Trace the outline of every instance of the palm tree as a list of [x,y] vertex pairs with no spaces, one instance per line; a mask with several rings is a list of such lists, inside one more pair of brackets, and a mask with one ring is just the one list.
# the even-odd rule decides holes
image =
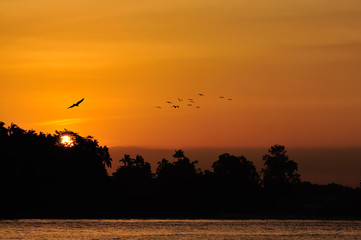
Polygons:
[[110,156],[109,151],[107,146],[103,146],[105,147],[99,147],[98,155],[99,155],[101,160],[104,167],[107,166],[105,167],[111,168],[112,166],[112,158]]
[[123,158],[118,161],[124,164],[124,166],[125,166],[129,167],[133,165],[133,159],[129,156],[131,155],[125,154]]

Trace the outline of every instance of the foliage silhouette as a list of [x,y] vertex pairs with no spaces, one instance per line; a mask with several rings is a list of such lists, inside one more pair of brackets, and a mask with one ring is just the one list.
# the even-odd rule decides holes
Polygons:
[[[289,160],[284,145],[273,145],[263,157],[265,167],[261,171],[262,179],[254,165],[243,156],[236,156],[226,153],[219,156],[218,160],[213,163],[212,170],[201,171],[197,166],[198,161],[191,161],[182,150],[176,150],[173,156],[174,162],[163,159],[159,162],[155,174],[152,173],[150,164],[139,154],[134,158],[126,154],[120,160],[120,165],[110,177],[107,173],[107,167],[111,167],[112,163],[108,148],[101,146],[92,136],[82,137],[70,130],[58,131],[54,134],[37,133],[33,130],[24,130],[13,123],[7,127],[0,121],[0,187],[2,200],[0,204],[0,218],[101,218],[138,217],[147,218],[168,217],[205,218],[284,217],[350,217],[361,218],[361,187],[354,189],[335,184],[319,185],[301,181],[296,162]],[[75,142],[74,147],[64,147],[60,141],[63,135],[71,136]]]
[[298,164],[294,161],[290,160],[286,154],[287,152],[284,146],[280,145],[274,145],[268,150],[268,154],[264,155],[263,157],[265,168],[261,170],[263,177],[263,183],[265,188],[274,190],[278,189],[282,189],[291,185],[295,185],[300,183],[300,176],[297,172],[298,168]]
[[184,154],[183,150],[175,150],[173,157],[177,161],[171,162],[163,158],[158,164],[155,176],[157,197],[159,203],[162,204],[157,208],[162,208],[165,216],[170,213],[180,216],[185,215],[191,215],[195,210],[199,208],[200,190],[200,180],[202,176],[202,173],[200,169],[196,168],[198,161],[192,161]]
[[227,153],[220,155],[218,160],[213,163],[212,167],[215,175],[219,177],[227,180],[231,182],[236,182],[244,186],[252,188],[258,186],[260,181],[260,177],[255,167],[252,162],[248,161],[243,155],[239,157]]
[[218,160],[212,164],[213,172],[209,171],[205,173],[208,182],[212,182],[212,186],[209,190],[210,195],[209,198],[214,199],[213,206],[213,210],[225,214],[232,214],[254,210],[254,205],[258,204],[259,194],[259,187],[260,177],[254,165],[243,156],[236,156],[227,153],[220,155]]
[[138,155],[134,158],[131,158],[130,155],[125,154],[123,158],[119,160],[121,164],[113,174],[111,180],[111,186],[112,205],[119,206],[114,209],[114,213],[117,215],[128,216],[134,215],[145,216],[150,210],[148,204],[144,204],[144,199],[149,197],[153,198],[153,177],[150,164],[144,161],[142,156]]
[[178,161],[171,163],[167,160],[163,158],[161,162],[158,162],[158,167],[156,171],[157,180],[165,182],[174,181],[187,181],[192,179],[196,177],[201,174],[201,170],[196,168],[197,161],[190,161],[184,154],[183,150],[176,150],[173,156]]
[[[100,199],[104,192],[108,176],[104,166],[112,162],[107,147],[100,147],[97,141],[89,137],[84,138],[71,131],[57,132],[53,135],[41,133],[37,134],[32,130],[26,131],[20,128],[15,124],[11,124],[6,130],[2,122],[0,126],[1,143],[0,147],[1,157],[0,164],[1,178],[0,182],[6,202],[11,206],[16,206],[16,208],[7,208],[5,204],[0,207],[0,213],[8,216],[17,215],[31,216],[36,215],[59,216],[78,213],[81,214],[92,208],[90,207],[97,202],[101,203],[103,199]],[[73,148],[65,148],[60,145],[60,136],[65,133],[73,135],[77,143]]]
[[145,186],[152,182],[152,178],[151,167],[149,163],[144,161],[142,156],[137,155],[135,159],[130,157],[130,155],[125,154],[123,158],[119,160],[122,164],[118,168],[114,174],[113,172],[113,180],[118,183],[121,184],[123,189],[134,190],[136,187],[138,192],[139,189],[147,190]]

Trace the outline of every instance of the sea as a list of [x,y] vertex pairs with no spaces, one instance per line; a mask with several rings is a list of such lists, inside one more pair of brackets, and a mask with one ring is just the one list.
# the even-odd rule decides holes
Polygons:
[[232,240],[236,239],[247,240],[272,240],[276,239],[285,240],[295,239],[304,240],[326,240],[341,239],[346,240],[361,239],[361,221],[347,220],[137,220],[64,220],[50,219],[44,220],[36,219],[26,220],[0,220],[0,239],[30,239],[35,240],[54,239],[82,239],[86,240],[95,239],[153,240],[214,240]]

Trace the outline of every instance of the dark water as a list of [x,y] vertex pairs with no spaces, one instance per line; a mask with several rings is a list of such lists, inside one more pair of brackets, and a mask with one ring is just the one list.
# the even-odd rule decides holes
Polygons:
[[264,240],[279,239],[283,240],[296,239],[311,240],[325,239],[329,240],[334,239],[344,239],[346,240],[361,239],[361,221],[308,220],[2,220],[0,223],[0,239],[130,239],[134,240],[139,239],[145,240],[162,239],[172,240],[176,239],[187,240],[200,240],[204,239],[231,240],[235,239],[250,240]]

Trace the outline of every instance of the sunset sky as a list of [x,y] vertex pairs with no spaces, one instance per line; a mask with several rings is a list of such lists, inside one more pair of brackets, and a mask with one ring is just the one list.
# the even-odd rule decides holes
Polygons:
[[[103,145],[165,148],[192,147],[265,147],[275,144],[283,144],[290,147],[361,147],[361,0],[228,0],[176,0],[130,1],[108,0],[0,0],[0,120],[8,125],[13,122],[23,128],[51,133],[66,128],[83,136],[92,135]],[[78,108],[66,109],[84,97],[85,101]],[[186,106],[187,98],[193,98],[198,108]],[[166,101],[176,102],[180,109],[172,109]],[[183,98],[184,102],[177,102],[177,98]]]

